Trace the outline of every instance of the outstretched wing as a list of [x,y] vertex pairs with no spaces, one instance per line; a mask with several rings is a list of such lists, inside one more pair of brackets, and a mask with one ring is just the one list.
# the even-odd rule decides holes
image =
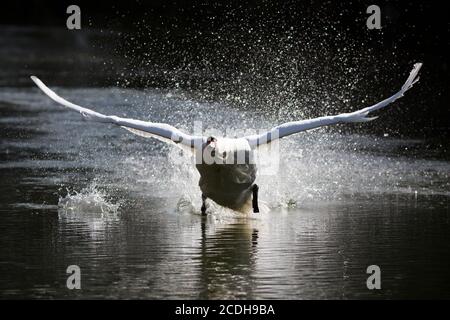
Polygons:
[[184,149],[188,148],[193,149],[201,148],[205,139],[200,136],[192,136],[184,133],[170,125],[162,123],[156,123],[138,120],[105,115],[72,103],[59,96],[45,85],[41,80],[34,76],[30,76],[34,82],[45,94],[58,103],[71,109],[80,112],[83,117],[87,120],[104,123],[111,123],[122,127],[135,134],[146,137],[153,137],[165,142],[175,144]]
[[388,98],[374,105],[351,113],[347,113],[331,116],[326,116],[313,119],[290,122],[283,124],[273,128],[269,131],[262,134],[243,137],[248,140],[251,147],[257,147],[257,146],[269,143],[274,140],[300,132],[316,128],[340,123],[363,122],[372,121],[378,117],[367,117],[369,113],[385,107],[399,98],[419,80],[418,73],[423,63],[416,63],[413,68],[408,78],[402,87],[400,91]]

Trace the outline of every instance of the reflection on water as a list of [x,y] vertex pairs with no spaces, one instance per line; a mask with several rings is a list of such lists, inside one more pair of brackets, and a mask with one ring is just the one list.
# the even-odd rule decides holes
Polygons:
[[212,235],[208,236],[206,233],[207,224],[202,220],[201,228],[200,275],[200,279],[203,287],[200,293],[199,297],[203,299],[240,298],[246,298],[252,296],[254,282],[252,278],[255,268],[258,233],[258,229],[253,227],[247,223],[229,224],[217,231]]
[[[271,209],[267,212],[243,218],[211,206],[211,214],[205,219],[199,214],[200,194],[196,186],[198,175],[188,164],[167,162],[168,149],[159,143],[133,136],[117,128],[89,126],[74,114],[57,108],[33,89],[3,89],[0,96],[2,136],[0,169],[2,181],[0,188],[0,297],[89,298],[186,298],[190,299],[259,298],[305,299],[310,298],[450,298],[448,253],[450,248],[449,217],[449,163],[438,159],[405,156],[405,148],[420,148],[421,141],[328,134],[318,131],[283,141],[284,162],[277,177],[259,177],[261,197]],[[237,123],[242,116],[237,112],[158,93],[111,89],[60,90],[74,101],[98,106],[99,111],[122,114],[120,102],[137,100],[128,104],[127,114],[139,118],[151,114],[152,119],[187,127],[197,113],[202,112],[209,122],[220,127],[221,122]],[[382,272],[382,291],[369,291],[366,287],[366,267],[373,264],[380,265]],[[79,265],[82,273],[82,290],[72,292],[66,288],[66,267],[73,264]],[[254,125],[266,121],[253,116]],[[211,116],[210,108],[218,111]]]
[[[449,219],[448,200],[442,199],[421,199],[416,203],[410,199],[377,199],[370,201],[331,203],[285,211],[276,210],[259,219],[236,219],[225,222],[196,215],[183,215],[167,211],[158,203],[135,198],[137,205],[122,207],[120,219],[100,219],[101,211],[97,216],[76,214],[70,219],[61,219],[51,210],[42,210],[33,214],[23,208],[2,213],[2,276],[0,280],[3,297],[167,298],[210,299],[239,298],[282,298],[295,299],[318,298],[391,298],[448,297],[448,263],[449,238],[448,229]],[[65,288],[65,268],[73,263],[79,265],[82,271],[82,291],[70,291]],[[365,269],[372,264],[378,264],[382,270],[382,291],[376,292],[367,290],[365,284]]]

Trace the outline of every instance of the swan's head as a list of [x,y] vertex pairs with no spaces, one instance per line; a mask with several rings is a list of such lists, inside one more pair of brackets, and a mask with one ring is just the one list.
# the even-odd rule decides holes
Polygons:
[[208,155],[208,156],[213,158],[216,156],[217,140],[215,137],[211,136],[206,139],[206,143],[204,148],[203,151],[203,156]]
[[203,150],[203,157],[208,158],[206,162],[211,163],[226,164],[247,163],[249,162],[251,150],[247,140],[245,139],[240,139],[222,138],[218,139],[212,136],[207,138],[205,146]]
[[205,148],[208,153],[213,157],[215,156],[215,150],[217,147],[217,140],[215,137],[211,136],[207,138],[206,144]]
[[215,147],[215,142],[216,144],[217,140],[215,137],[211,136],[207,138],[207,140],[206,144],[209,145],[213,145],[211,146]]

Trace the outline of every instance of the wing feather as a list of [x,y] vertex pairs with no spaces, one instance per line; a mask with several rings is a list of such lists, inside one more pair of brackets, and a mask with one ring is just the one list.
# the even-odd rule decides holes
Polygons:
[[366,122],[374,120],[379,117],[368,117],[368,114],[372,112],[385,107],[399,98],[403,96],[405,92],[411,88],[419,79],[418,75],[419,71],[422,66],[422,63],[416,63],[413,68],[408,78],[400,90],[390,97],[376,104],[351,113],[345,113],[337,115],[320,117],[313,119],[290,122],[277,126],[266,132],[258,135],[254,135],[245,137],[253,148],[290,135],[304,131],[324,126],[332,125],[340,123]]
[[175,144],[183,149],[192,149],[201,148],[206,139],[200,136],[192,136],[184,133],[170,125],[162,123],[156,123],[114,116],[105,115],[84,107],[77,105],[66,100],[58,95],[44,84],[41,80],[34,76],[30,77],[38,87],[49,97],[56,102],[75,111],[77,111],[87,120],[103,123],[111,123],[120,126],[137,135],[145,137],[152,137],[167,143]]

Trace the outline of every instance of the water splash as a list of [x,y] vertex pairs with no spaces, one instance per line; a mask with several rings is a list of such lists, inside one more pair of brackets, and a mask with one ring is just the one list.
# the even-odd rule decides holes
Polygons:
[[68,191],[67,195],[59,198],[58,205],[58,213],[60,219],[66,219],[70,220],[72,217],[97,218],[104,220],[114,221],[118,219],[121,202],[113,203],[105,192],[98,188],[95,182],[90,185],[79,192],[75,191],[71,192]]
[[[446,161],[435,159],[425,141],[401,139],[390,136],[374,136],[339,133],[341,126],[310,131],[282,139],[280,143],[280,165],[277,174],[271,176],[259,175],[256,182],[260,185],[260,199],[267,202],[270,207],[285,207],[300,206],[307,201],[337,200],[360,195],[401,194],[419,198],[425,195],[450,195],[450,164]],[[39,177],[39,183],[69,185],[76,179],[83,182],[96,180],[108,189],[115,189],[126,193],[125,198],[149,198],[175,209],[182,196],[191,199],[191,207],[201,208],[201,195],[198,185],[199,174],[188,158],[184,161],[171,161],[172,149],[160,142],[135,136],[120,129],[88,124],[76,119],[77,115],[70,112],[55,112],[55,106],[47,106],[47,111],[22,120],[24,128],[33,128],[38,133],[29,140],[22,142],[10,141],[4,146],[24,157],[19,161],[7,163],[8,166],[32,168],[46,173]],[[205,127],[205,135],[214,129],[224,133],[241,129],[267,129],[284,121],[281,117],[236,109],[216,103],[206,103],[156,90],[82,89],[61,89],[61,94],[70,100],[96,106],[98,111],[171,124],[191,133],[194,121],[201,119]],[[82,216],[81,208],[98,213],[117,210],[114,203],[95,186],[60,199],[60,209],[64,214],[77,211]],[[8,90],[8,99],[23,101],[25,111],[35,109],[37,92]],[[38,155],[30,161],[29,152]],[[45,123],[38,120],[45,113]]]

